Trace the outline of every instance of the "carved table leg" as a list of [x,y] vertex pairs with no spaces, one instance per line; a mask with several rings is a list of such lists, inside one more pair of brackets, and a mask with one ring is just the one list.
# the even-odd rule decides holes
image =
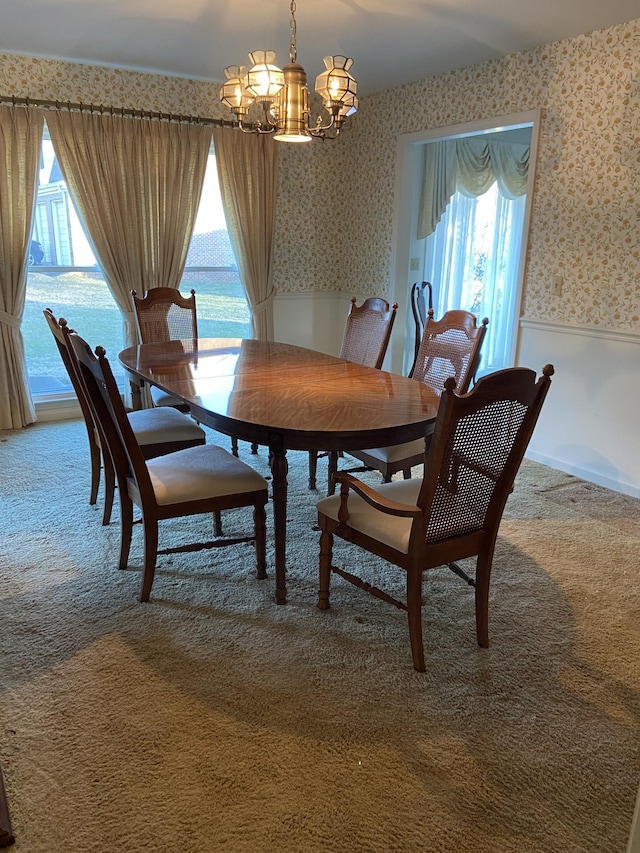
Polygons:
[[327,495],[330,496],[335,493],[335,483],[333,479],[333,474],[337,473],[338,469],[338,451],[330,451],[328,455],[328,476]]
[[141,390],[142,386],[139,380],[135,379],[130,373],[130,385],[132,400],[132,407],[134,411],[138,411],[142,409],[142,401]]
[[12,830],[5,790],[1,770],[0,771],[0,848],[4,848],[9,846],[14,843],[15,839]]
[[309,451],[308,460],[308,488],[312,491],[316,489],[317,469],[318,451],[313,450]]
[[269,458],[273,481],[272,479],[274,523],[275,557],[276,597],[276,604],[286,604],[286,541],[287,479],[288,465],[285,449],[280,435],[271,435],[269,446]]

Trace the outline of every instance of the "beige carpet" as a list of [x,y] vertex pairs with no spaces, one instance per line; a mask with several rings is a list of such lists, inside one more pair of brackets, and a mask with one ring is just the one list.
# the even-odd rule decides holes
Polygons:
[[[78,421],[0,433],[0,644],[0,757],[19,853],[65,853],[127,851],[347,853],[402,851],[553,853],[625,851],[640,773],[639,634],[640,503],[536,464],[525,463],[507,508],[495,559],[490,610],[491,649],[480,651],[475,642],[472,590],[444,568],[426,577],[424,618],[427,673],[413,672],[404,614],[336,579],[330,612],[315,609],[318,536],[313,530],[315,496],[306,490],[306,453],[290,453],[289,605],[273,604],[274,581],[253,578],[251,546],[161,557],[150,603],[139,604],[141,532],[137,527],[129,570],[116,570],[118,523],[100,527],[100,507],[89,508],[87,439]],[[207,519],[165,522],[160,547],[211,534]],[[401,577],[369,557],[375,582],[401,591]],[[357,569],[363,555],[339,545],[337,561]],[[243,513],[227,513],[226,531],[242,530],[248,519]],[[266,450],[253,458],[241,443],[242,456],[266,473]]]

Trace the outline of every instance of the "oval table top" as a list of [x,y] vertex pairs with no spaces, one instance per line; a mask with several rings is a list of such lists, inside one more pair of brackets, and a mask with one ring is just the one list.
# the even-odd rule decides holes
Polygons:
[[403,443],[423,436],[427,425],[435,420],[440,396],[423,383],[381,370],[366,367],[329,355],[289,344],[245,339],[201,338],[139,345],[121,351],[119,358],[124,367],[141,379],[183,399],[190,406],[195,417],[215,429],[260,444],[272,444],[274,432],[287,449],[346,450]]

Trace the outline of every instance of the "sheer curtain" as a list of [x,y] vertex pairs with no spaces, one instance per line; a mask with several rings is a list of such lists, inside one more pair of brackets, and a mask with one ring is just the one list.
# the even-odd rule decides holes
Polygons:
[[273,300],[275,293],[272,282],[273,243],[277,178],[277,145],[269,135],[245,134],[215,127],[213,133],[222,202],[230,238],[238,264],[251,315],[252,337],[268,341],[273,339]]
[[0,399],[0,429],[18,429],[36,421],[35,409],[29,388],[24,353],[24,344],[20,328],[25,303],[28,256],[36,191],[43,123],[42,112],[18,106],[0,106]]
[[46,117],[51,138],[64,178],[85,223],[96,256],[124,320],[126,346],[136,343],[130,291],[144,293],[150,288],[162,286],[177,288],[181,279],[200,199],[211,138],[211,128],[194,124],[125,117],[100,113],[53,111]]
[[468,196],[459,191],[454,194],[435,230],[426,240],[425,257],[425,278],[433,284],[435,317],[440,317],[447,310],[460,308],[471,311],[480,319],[486,316],[490,321],[482,348],[481,373],[499,369],[510,365],[510,359],[517,279],[522,239],[526,196],[508,199],[499,192],[495,183],[483,197]]

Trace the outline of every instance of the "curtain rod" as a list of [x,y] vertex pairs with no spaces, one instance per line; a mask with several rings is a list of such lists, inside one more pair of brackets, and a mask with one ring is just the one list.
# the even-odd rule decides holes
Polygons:
[[20,98],[15,96],[0,96],[0,104],[8,106],[22,106],[46,109],[93,112],[124,117],[153,119],[153,120],[174,122],[197,123],[208,126],[225,127],[233,128],[238,126],[236,121],[185,115],[181,114],[150,111],[120,107],[109,107],[102,105],[97,105],[55,100],[35,99],[27,97]]

